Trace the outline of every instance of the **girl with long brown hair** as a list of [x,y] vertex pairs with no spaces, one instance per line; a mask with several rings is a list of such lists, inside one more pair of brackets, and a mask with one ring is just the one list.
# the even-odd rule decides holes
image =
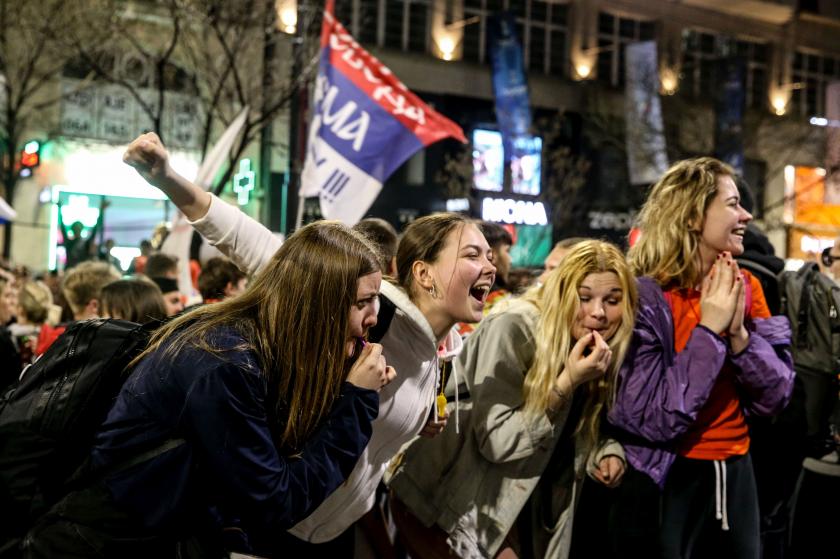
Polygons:
[[321,222],[307,226],[291,236],[240,296],[188,312],[157,329],[97,434],[90,462],[101,483],[69,495],[29,534],[26,552],[28,557],[88,556],[165,557],[183,553],[175,544],[189,538],[207,552],[221,556],[222,550],[271,553],[273,536],[306,516],[346,479],[367,444],[378,409],[378,391],[395,377],[393,369],[385,366],[379,344],[360,344],[368,329],[376,324],[376,308],[381,279],[376,252],[365,238],[337,222]]

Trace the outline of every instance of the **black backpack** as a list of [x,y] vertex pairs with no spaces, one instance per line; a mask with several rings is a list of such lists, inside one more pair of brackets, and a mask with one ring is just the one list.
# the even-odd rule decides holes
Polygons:
[[792,331],[791,349],[797,376],[803,385],[809,444],[808,454],[819,457],[834,448],[829,431],[829,417],[838,400],[838,375],[840,371],[840,286],[820,272],[817,263],[805,263],[798,271],[785,271],[780,274],[781,311],[790,320]]
[[90,453],[96,431],[105,418],[129,373],[125,368],[147,345],[151,333],[160,323],[154,322],[142,326],[128,321],[108,319],[98,319],[73,323],[35,363],[26,370],[20,383],[0,398],[0,548],[23,536],[32,524],[68,491],[68,484]]

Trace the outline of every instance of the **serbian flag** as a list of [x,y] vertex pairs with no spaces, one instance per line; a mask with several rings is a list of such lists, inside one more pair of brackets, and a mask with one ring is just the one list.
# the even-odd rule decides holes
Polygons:
[[363,49],[334,17],[334,0],[328,0],[325,8],[321,37],[321,60],[314,93],[313,116],[310,126],[300,192],[300,196],[319,197],[321,212],[325,218],[340,220],[351,226],[361,219],[378,195],[385,180],[415,152],[441,139],[452,137],[466,143],[462,128],[435,111],[407,89],[382,63]]

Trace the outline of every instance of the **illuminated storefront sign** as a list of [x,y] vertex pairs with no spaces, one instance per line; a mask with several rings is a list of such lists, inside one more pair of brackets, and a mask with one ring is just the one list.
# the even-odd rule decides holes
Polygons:
[[482,219],[489,221],[511,224],[544,225],[548,223],[547,215],[544,204],[538,201],[536,202],[508,199],[484,198],[482,202]]

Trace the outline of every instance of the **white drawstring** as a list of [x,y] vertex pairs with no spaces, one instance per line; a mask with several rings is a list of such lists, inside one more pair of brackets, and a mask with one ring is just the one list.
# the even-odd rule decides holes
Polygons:
[[454,358],[453,361],[452,369],[455,391],[455,417],[456,423],[455,427],[456,431],[456,435],[460,433],[459,426],[459,385],[458,380],[457,369],[454,365]]
[[727,490],[726,469],[726,465],[725,461],[718,460],[714,460],[715,474],[716,519],[721,521],[721,529],[725,531],[729,530],[726,496]]
[[439,353],[436,353],[434,365],[436,372],[436,381],[434,384],[434,389],[432,395],[432,400],[431,405],[433,410],[434,424],[439,424],[437,401],[437,387],[440,386],[443,381]]

